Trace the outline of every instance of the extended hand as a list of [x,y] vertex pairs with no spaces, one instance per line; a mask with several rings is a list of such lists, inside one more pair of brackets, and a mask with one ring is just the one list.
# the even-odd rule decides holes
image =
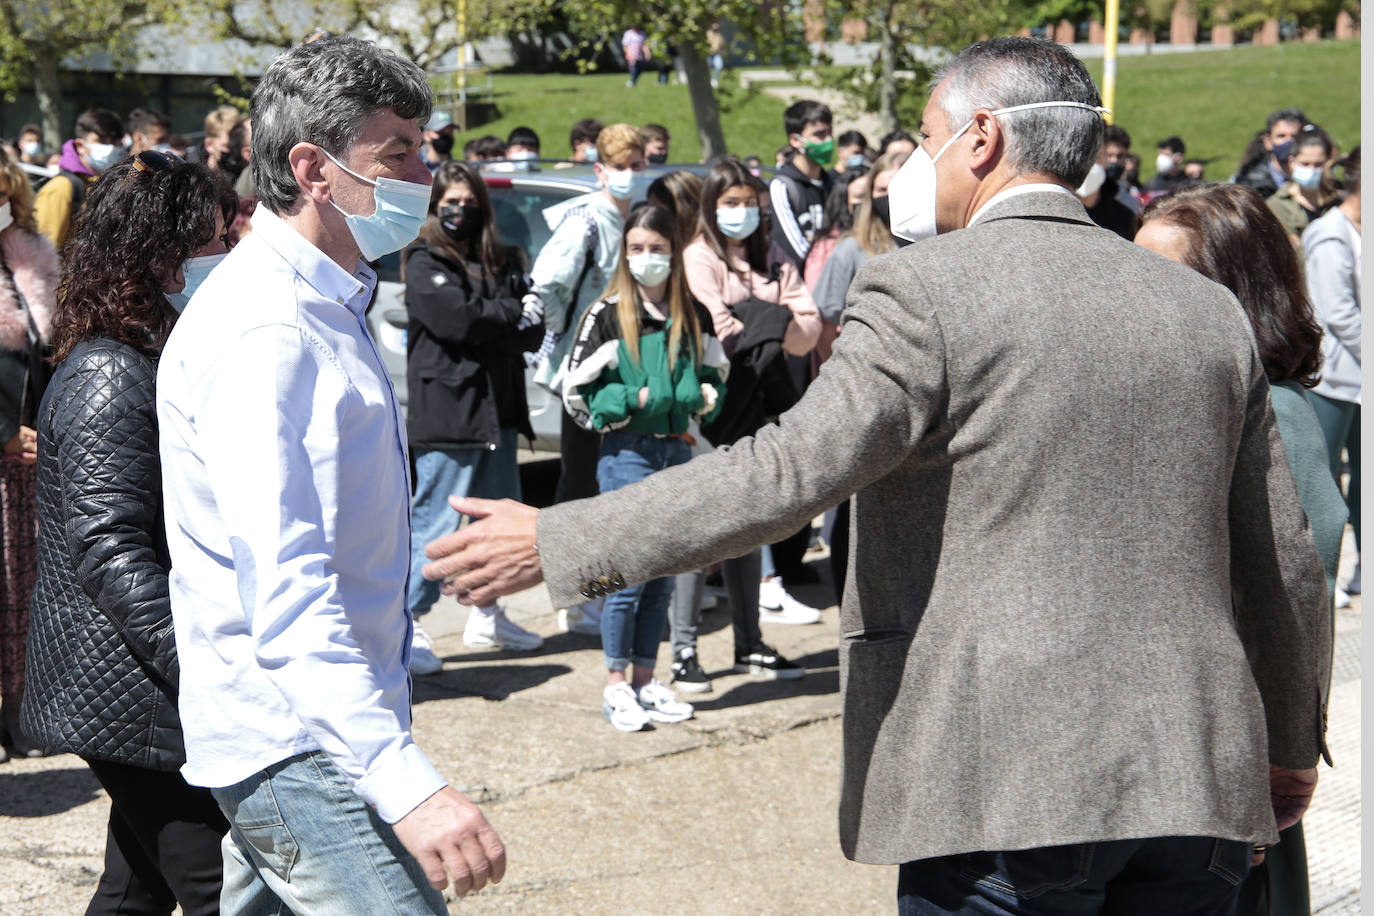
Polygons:
[[496,598],[529,588],[543,581],[542,567],[535,545],[538,509],[511,500],[450,499],[451,507],[474,520],[468,526],[428,543],[425,553],[432,561],[422,569],[424,577],[432,581],[446,580],[442,590],[446,594],[458,596],[464,603],[479,606],[491,603]]
[[392,826],[397,837],[422,867],[431,885],[438,890],[444,890],[451,877],[456,894],[460,897],[483,888],[488,882],[499,883],[504,876],[506,864],[504,845],[480,810],[463,795],[450,787],[445,787],[432,795]]

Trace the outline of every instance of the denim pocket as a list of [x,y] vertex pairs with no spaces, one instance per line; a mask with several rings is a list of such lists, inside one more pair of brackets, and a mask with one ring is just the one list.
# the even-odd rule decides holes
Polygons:
[[985,888],[991,889],[1010,897],[1032,899],[1052,891],[1077,887],[1087,880],[1091,867],[1094,844],[1085,843],[1066,846],[1047,847],[1007,852],[974,852],[963,854],[960,866],[961,877]]
[[1215,839],[1208,870],[1235,886],[1240,885],[1248,873],[1250,867],[1249,863],[1252,853],[1252,845],[1244,841]]
[[267,868],[284,881],[289,881],[291,871],[299,856],[299,849],[290,830],[285,823],[268,774],[260,774],[233,787],[213,791],[228,816],[235,841],[245,853],[250,854],[258,866]]

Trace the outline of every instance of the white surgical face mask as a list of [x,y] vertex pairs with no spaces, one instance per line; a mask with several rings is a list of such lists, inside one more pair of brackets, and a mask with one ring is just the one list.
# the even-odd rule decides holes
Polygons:
[[32,157],[38,156],[42,151],[42,144],[38,141],[30,141],[23,144],[21,150],[23,154]]
[[606,185],[612,197],[618,200],[629,200],[634,195],[636,174],[632,169],[618,169],[607,167],[604,172]]
[[[950,146],[970,128],[974,122],[970,120],[951,136],[932,159],[919,144],[889,185],[891,228],[894,235],[912,242],[935,236],[938,232],[936,219],[937,197],[937,175],[935,164]],[[1008,107],[991,111],[994,116],[1041,108],[1060,107],[1080,108],[1101,115],[1107,113],[1108,109],[1072,101],[1048,101]]]
[[227,253],[190,258],[182,263],[182,268],[185,284],[179,293],[166,293],[166,297],[178,313],[182,312],[197,290],[208,277],[213,269],[226,257]]
[[1172,155],[1167,153],[1161,153],[1157,155],[1156,164],[1156,171],[1162,175],[1168,175],[1173,173],[1177,168],[1177,164]]
[[757,229],[760,223],[760,215],[758,206],[739,206],[735,207],[718,207],[716,211],[717,225],[723,235],[734,240],[743,240],[752,235]]
[[1102,188],[1106,178],[1106,169],[1100,164],[1094,163],[1082,183],[1075,192],[1078,197],[1085,198],[1094,194]]
[[1315,190],[1320,184],[1322,177],[1322,169],[1318,167],[1293,165],[1291,177],[1293,181],[1301,187],[1307,190]]
[[13,224],[13,219],[10,206],[10,202],[7,198],[3,203],[0,203],[0,233]]
[[654,287],[664,282],[669,276],[671,269],[671,258],[669,254],[647,252],[629,256],[627,261],[631,274],[638,283],[647,287]]
[[369,179],[349,169],[321,147],[327,157],[347,173],[364,182],[374,186],[375,213],[367,216],[350,215],[331,200],[331,204],[343,215],[364,259],[370,261],[399,250],[414,241],[427,218],[431,189],[426,185],[383,177]]
[[91,167],[97,174],[104,173],[124,156],[124,147],[111,144],[98,143],[86,144],[86,154]]

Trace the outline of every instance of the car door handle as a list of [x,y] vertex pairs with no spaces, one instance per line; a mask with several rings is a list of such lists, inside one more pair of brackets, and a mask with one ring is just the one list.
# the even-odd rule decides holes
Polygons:
[[384,312],[383,319],[390,325],[399,329],[408,329],[408,311],[401,309],[392,309]]

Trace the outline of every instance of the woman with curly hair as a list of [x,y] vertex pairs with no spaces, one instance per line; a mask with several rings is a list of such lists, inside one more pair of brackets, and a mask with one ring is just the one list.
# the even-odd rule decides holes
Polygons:
[[178,314],[169,299],[202,274],[207,259],[224,254],[226,225],[235,212],[234,194],[207,170],[152,150],[106,172],[93,186],[66,247],[53,331],[55,370],[37,417],[38,578],[34,594],[23,719],[30,733],[50,747],[80,755],[112,798],[104,870],[87,913],[170,913],[178,904],[187,915],[217,913],[222,874],[221,839],[229,828],[209,790],[189,786],[178,771],[186,759],[177,705],[179,671],[168,594],[170,559],[166,545],[155,402],[156,361]]
[[[1286,230],[1256,190],[1238,184],[1216,184],[1177,191],[1146,206],[1135,243],[1192,268],[1235,294],[1251,323],[1263,367],[1271,385],[1271,399],[1279,431],[1304,511],[1309,519],[1315,544],[1325,568],[1329,596],[1334,594],[1341,540],[1347,513],[1340,493],[1328,470],[1326,444],[1309,389],[1317,385],[1322,359],[1322,333],[1304,286],[1303,272]],[[1310,912],[1306,860],[1301,820],[1280,831],[1280,841],[1248,874],[1236,913],[1244,914]],[[1291,771],[1292,795],[1310,794],[1316,782],[1316,771]]]
[[8,761],[11,751],[20,756],[38,756],[42,751],[29,742],[18,722],[24,682],[24,657],[29,625],[29,606],[36,573],[35,471],[36,449],[35,418],[45,367],[34,364],[49,336],[58,278],[58,259],[50,242],[36,231],[33,210],[34,195],[28,178],[15,160],[0,152],[0,445],[4,445],[0,458],[0,716],[3,720],[4,741],[0,745],[0,762]]

